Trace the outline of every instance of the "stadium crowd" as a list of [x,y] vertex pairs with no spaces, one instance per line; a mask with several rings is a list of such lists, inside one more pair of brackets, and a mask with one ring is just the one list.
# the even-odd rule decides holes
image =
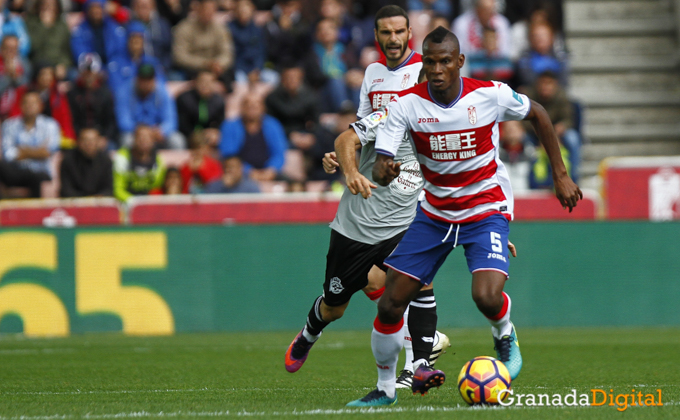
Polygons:
[[[503,81],[542,104],[550,115],[562,145],[562,152],[572,177],[577,180],[581,144],[579,107],[565,95],[569,73],[563,33],[561,0],[0,0],[0,111],[2,143],[0,166],[0,197],[80,196],[114,196],[123,201],[135,195],[156,194],[256,192],[279,188],[295,191],[332,188],[340,179],[324,172],[320,162],[325,152],[333,150],[334,138],[354,121],[365,67],[382,57],[373,35],[374,13],[385,4],[397,4],[410,12],[414,50],[429,31],[440,25],[452,30],[460,39],[462,53],[467,57],[463,73],[474,78]],[[508,164],[515,190],[553,187],[547,157],[530,127],[517,121],[501,124],[502,159]]]

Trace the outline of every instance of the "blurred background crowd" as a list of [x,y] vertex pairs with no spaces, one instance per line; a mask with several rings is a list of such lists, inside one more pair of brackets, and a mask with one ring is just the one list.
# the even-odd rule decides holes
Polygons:
[[[0,197],[47,197],[115,196],[122,201],[144,194],[249,193],[273,191],[321,191],[342,187],[340,174],[327,175],[320,164],[324,153],[333,150],[333,140],[355,120],[364,69],[383,54],[374,39],[374,15],[382,5],[397,4],[410,12],[413,34],[410,46],[420,53],[422,37],[439,25],[452,30],[459,38],[466,61],[462,74],[478,79],[503,81],[545,106],[562,144],[562,153],[572,177],[578,182],[582,137],[580,132],[581,108],[564,93],[569,81],[569,65],[565,48],[561,0],[44,0],[0,0],[0,111],[2,143],[0,166]],[[502,159],[508,164],[514,189],[553,188],[547,158],[530,126],[518,121],[501,124]]]

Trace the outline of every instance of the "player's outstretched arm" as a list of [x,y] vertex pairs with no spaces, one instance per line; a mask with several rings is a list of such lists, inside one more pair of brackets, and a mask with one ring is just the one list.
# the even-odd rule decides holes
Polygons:
[[350,128],[339,135],[335,142],[335,150],[340,167],[344,173],[349,191],[355,195],[360,193],[364,199],[369,198],[372,194],[371,190],[378,187],[370,181],[359,172],[356,160],[356,146],[362,144],[354,129]]
[[382,186],[386,186],[400,174],[400,167],[401,163],[395,163],[392,157],[381,154],[377,154],[376,161],[373,168],[373,179]]
[[570,213],[577,204],[577,200],[584,198],[582,192],[569,176],[561,156],[558,140],[549,116],[543,107],[535,101],[531,100],[531,109],[526,118],[530,121],[536,132],[541,143],[544,147],[550,161],[556,196],[564,208],[568,207]]

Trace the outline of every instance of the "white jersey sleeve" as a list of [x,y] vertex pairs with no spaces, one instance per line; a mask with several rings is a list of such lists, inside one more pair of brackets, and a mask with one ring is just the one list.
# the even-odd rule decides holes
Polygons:
[[370,114],[358,121],[351,124],[350,125],[354,130],[359,138],[362,146],[364,146],[376,140],[376,134],[378,126],[384,121],[387,115],[385,108],[383,108]]
[[512,120],[523,120],[528,114],[531,108],[531,104],[530,100],[526,95],[518,93],[511,89],[507,84],[499,82],[494,82],[498,87],[498,121],[500,122]]
[[373,110],[371,102],[369,95],[369,87],[368,76],[365,76],[362,82],[360,93],[360,100],[359,107],[357,111],[357,116],[360,120],[370,114]]
[[404,138],[404,136],[408,129],[408,124],[405,110],[404,112],[403,102],[396,100],[391,102],[385,110],[385,115],[378,124],[375,148],[378,153],[389,154],[395,157],[400,145]]

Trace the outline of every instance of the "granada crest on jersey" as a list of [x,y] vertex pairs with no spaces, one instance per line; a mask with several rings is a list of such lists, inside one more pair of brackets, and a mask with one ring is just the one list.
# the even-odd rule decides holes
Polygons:
[[477,119],[476,108],[473,106],[469,106],[468,109],[468,116],[469,122],[471,125],[475,125],[477,121]]
[[401,89],[405,89],[407,87],[410,77],[410,73],[406,73],[403,78],[401,84]]

